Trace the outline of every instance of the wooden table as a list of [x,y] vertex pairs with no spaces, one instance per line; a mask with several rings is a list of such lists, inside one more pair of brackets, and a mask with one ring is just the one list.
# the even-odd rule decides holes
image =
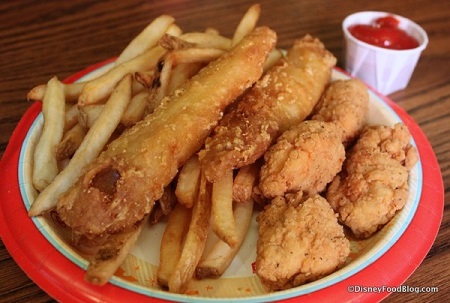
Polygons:
[[[25,97],[29,89],[38,84],[44,83],[54,75],[62,79],[90,65],[117,55],[127,43],[155,17],[165,13],[173,15],[180,27],[186,31],[201,30],[211,25],[225,35],[230,36],[241,17],[253,1],[187,1],[183,0],[155,1],[150,0],[106,1],[81,0],[77,1],[0,1],[0,157],[4,153],[11,135],[21,117],[31,104]],[[288,48],[294,39],[308,33],[318,36],[339,60],[338,65],[342,67],[343,51],[341,23],[345,16],[356,11],[371,10],[390,11],[410,18],[421,24],[428,33],[430,42],[419,62],[408,87],[404,90],[388,96],[408,112],[421,127],[433,147],[441,168],[445,191],[445,205],[441,228],[434,244],[423,262],[404,284],[413,287],[434,286],[439,288],[439,293],[393,293],[384,302],[445,302],[450,294],[450,240],[450,194],[448,190],[450,182],[450,40],[447,34],[450,24],[450,4],[447,0],[427,1],[420,0],[408,1],[336,1],[314,0],[291,1],[263,0],[260,24],[268,25],[278,33],[280,47]],[[0,240],[0,302],[52,302],[51,298],[29,279],[10,256],[4,245]]]

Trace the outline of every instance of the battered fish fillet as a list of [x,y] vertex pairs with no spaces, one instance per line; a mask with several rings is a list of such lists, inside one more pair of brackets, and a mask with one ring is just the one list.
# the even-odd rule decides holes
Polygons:
[[199,153],[199,157],[203,171],[210,182],[221,179],[224,172],[250,164],[260,158],[278,136],[290,127],[302,121],[310,114],[320,97],[330,78],[332,67],[336,64],[336,59],[324,46],[319,40],[308,35],[296,41],[285,58],[267,72],[243,98],[233,110],[225,115],[211,137],[206,140],[205,148]]
[[165,99],[155,112],[127,131],[109,145],[107,149],[91,164],[73,187],[62,196],[56,208],[61,218],[74,232],[89,237],[97,237],[107,233],[121,232],[132,226],[150,212],[156,200],[161,197],[164,188],[175,177],[177,170],[189,157],[200,149],[208,135],[222,115],[222,110],[262,76],[263,64],[276,42],[276,33],[266,27],[261,27],[256,29],[227,53],[211,63],[172,95]]
[[332,122],[339,126],[342,132],[342,142],[346,145],[356,137],[365,123],[368,112],[369,97],[366,85],[361,81],[357,79],[350,79],[348,80],[338,80],[331,83],[327,88],[314,109],[311,119],[321,121]]
[[335,214],[326,200],[318,194],[299,204],[295,201],[286,200],[282,197],[277,197],[258,215],[257,220],[259,224],[259,237],[257,244],[256,273],[264,285],[271,290],[283,290],[316,280],[331,273],[344,265],[350,250],[350,242],[345,238],[343,228],[338,222]]
[[283,133],[264,155],[264,163],[261,167],[259,189],[265,197],[270,199],[276,196],[282,196],[288,193],[300,191],[310,195],[318,193],[324,190],[326,186],[340,171],[345,158],[345,148],[341,141],[341,131],[334,123],[319,121],[308,120],[302,122]]
[[349,152],[342,171],[332,182],[327,190],[326,197],[332,207],[339,215],[340,221],[349,227],[357,237],[367,238],[391,220],[398,210],[402,209],[407,200],[409,187],[408,182],[409,172],[414,166],[418,160],[417,150],[410,144],[410,133],[405,125],[398,123],[392,127],[377,125],[364,128],[358,140]]

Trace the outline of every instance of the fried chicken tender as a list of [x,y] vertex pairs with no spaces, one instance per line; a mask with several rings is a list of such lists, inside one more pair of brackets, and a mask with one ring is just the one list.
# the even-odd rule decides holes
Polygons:
[[278,196],[282,196],[288,193],[300,191],[310,195],[323,191],[328,183],[337,175],[341,169],[345,158],[345,148],[341,141],[341,133],[339,128],[333,123],[320,121],[308,120],[300,123],[282,134],[274,145],[270,147],[264,156],[264,163],[261,168],[259,188],[264,196],[269,199]]
[[177,173],[178,168],[193,154],[199,150],[222,115],[223,109],[261,77],[265,60],[276,43],[276,33],[267,27],[258,27],[228,52],[204,68],[184,85],[163,101],[161,105],[150,115],[113,141],[103,153],[91,163],[75,185],[62,196],[56,208],[61,218],[74,232],[94,237],[107,233],[121,232],[132,226],[152,210],[156,200],[161,197],[164,187],[170,183]]
[[321,95],[330,78],[332,67],[336,64],[336,59],[324,46],[318,39],[307,35],[301,39],[296,40],[286,57],[282,59],[263,76],[243,98],[232,111],[226,114],[214,131],[213,135],[206,140],[205,147],[199,154],[202,169],[210,182],[221,179],[223,172],[242,167],[255,162],[281,134],[291,126],[297,124],[306,118],[310,114]]
[[335,123],[342,130],[342,142],[346,145],[356,137],[365,123],[368,112],[369,97],[366,85],[361,80],[356,79],[340,80],[334,81],[327,87],[324,93],[314,109],[311,119]]
[[331,183],[326,193],[326,197],[332,207],[339,215],[340,221],[349,227],[357,237],[364,238],[368,237],[390,221],[399,210],[403,208],[407,200],[409,187],[408,182],[409,172],[418,161],[418,155],[416,150],[410,143],[410,133],[405,125],[398,123],[392,127],[377,125],[365,127],[356,143],[349,152],[342,171]]
[[339,224],[335,214],[327,201],[319,195],[314,195],[299,205],[297,201],[287,200],[283,197],[277,197],[258,215],[257,220],[259,224],[259,237],[257,244],[256,273],[264,285],[271,290],[283,290],[316,280],[333,272],[344,265],[347,257],[350,252],[350,243],[344,234],[343,227]]

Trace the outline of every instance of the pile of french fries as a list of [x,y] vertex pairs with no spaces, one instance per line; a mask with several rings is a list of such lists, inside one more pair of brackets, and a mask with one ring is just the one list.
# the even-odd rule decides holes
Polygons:
[[[27,95],[28,100],[41,100],[44,119],[43,131],[34,152],[33,185],[39,193],[29,212],[32,216],[41,214],[55,207],[60,196],[73,185],[90,162],[98,156],[108,143],[124,130],[136,124],[163,102],[167,95],[177,93],[177,88],[210,62],[225,53],[256,27],[261,7],[257,4],[250,7],[240,21],[232,37],[225,37],[211,27],[202,32],[183,32],[172,16],[162,15],[153,21],[127,45],[117,59],[94,78],[83,82],[63,83],[56,77],[51,78],[48,83],[34,87]],[[160,285],[174,292],[183,292],[194,275],[199,278],[216,277],[222,275],[237,253],[247,233],[253,210],[252,190],[258,171],[254,166],[243,167],[235,176],[231,170],[224,179],[211,185],[203,175],[196,154],[181,169],[177,178],[171,186],[167,187],[163,196],[150,216],[153,223],[165,215],[169,215],[160,250],[160,261],[157,279]],[[122,258],[103,265],[110,268],[105,280],[111,276],[131,249],[133,245],[124,245],[120,254]],[[265,65],[267,70],[283,55],[279,50],[273,50]],[[205,245],[208,237],[214,237],[215,244],[206,252]],[[127,241],[134,244],[140,229]]]

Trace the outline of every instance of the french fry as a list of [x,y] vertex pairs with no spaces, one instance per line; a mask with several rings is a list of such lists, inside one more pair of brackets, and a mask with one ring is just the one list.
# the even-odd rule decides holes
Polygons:
[[196,276],[201,279],[208,278],[216,278],[221,276],[229,266],[238,252],[245,238],[249,228],[252,217],[254,203],[251,199],[244,203],[240,203],[236,204],[234,212],[234,220],[239,223],[237,231],[237,242],[235,246],[231,247],[226,243],[218,239],[213,245],[208,254],[202,257],[196,269]]
[[181,35],[180,38],[195,45],[195,47],[200,48],[210,48],[219,49],[227,51],[231,48],[231,39],[217,34],[219,33],[204,32],[206,33],[198,32],[190,32]]
[[175,191],[175,194],[178,200],[178,202],[188,208],[191,208],[196,200],[198,195],[199,186],[200,178],[200,174],[201,170],[197,155],[194,155],[184,164],[180,171]]
[[131,127],[143,118],[144,116],[147,105],[148,91],[143,91],[133,96],[126,110],[123,115],[120,123],[127,127]]
[[78,98],[80,95],[82,91],[82,90],[87,82],[73,82],[75,83],[65,84],[64,85],[64,90],[66,102],[77,102]]
[[170,25],[174,23],[174,18],[170,16],[166,15],[161,15],[155,19],[140,33],[128,44],[119,56],[115,62],[116,65],[123,63],[140,55],[147,50],[153,48],[157,44],[159,39],[165,34]]
[[179,64],[174,67],[170,76],[169,82],[167,86],[167,93],[169,94],[174,92],[178,87],[189,79],[196,74],[197,74],[200,69],[204,66],[203,63],[183,63]]
[[63,138],[60,143],[56,146],[55,150],[55,154],[57,161],[61,161],[69,158],[74,154],[80,145],[85,136],[87,131],[85,127],[84,128],[81,124],[77,124],[65,133]]
[[174,23],[167,28],[166,34],[176,37],[178,37],[183,33],[180,27]]
[[195,44],[182,39],[179,37],[174,36],[167,34],[165,34],[158,42],[159,45],[165,49],[171,51],[176,49],[192,47],[195,47]]
[[149,96],[146,111],[146,115],[147,115],[154,112],[156,109],[161,103],[161,99],[157,97],[157,89],[155,88],[149,92]]
[[[65,99],[65,101],[71,103],[76,102],[86,82],[75,82],[68,84],[62,83]],[[47,88],[47,84],[43,84],[35,87],[30,90],[27,94],[27,100],[34,101],[42,101],[44,98],[45,92]]]
[[185,63],[208,63],[213,60],[217,59],[218,57],[224,53],[224,51],[217,49],[189,48],[181,48],[170,52],[166,55],[163,62],[161,71],[158,78],[159,79],[158,84],[160,85],[156,88],[156,92],[154,96],[155,100],[151,102],[159,104],[162,99],[169,93],[168,87],[173,68],[174,66]]
[[153,70],[146,72],[136,72],[135,74],[135,78],[137,82],[147,89],[149,89],[153,86],[155,78],[155,71]]
[[45,95],[45,93],[47,85],[46,84],[42,84],[34,87],[27,93],[27,100],[32,101],[42,101]]
[[152,225],[153,225],[159,222],[164,215],[160,206],[159,203],[155,203],[155,204],[151,211],[149,215],[149,224]]
[[78,123],[84,127],[85,128],[91,128],[92,126],[101,114],[103,111],[106,105],[104,104],[92,104],[94,105],[89,105],[81,107],[79,107],[78,118]]
[[[132,88],[132,96],[133,96],[140,93],[140,92],[147,91],[146,87],[141,83],[138,81],[137,81],[136,77],[133,77]],[[150,71],[146,72],[149,73]]]
[[257,164],[254,163],[240,168],[234,180],[233,185],[233,200],[238,203],[243,203],[247,202],[252,199],[253,189],[255,184],[258,176],[259,170]]
[[265,72],[270,69],[283,57],[283,53],[278,49],[274,49],[269,55],[264,64],[263,69]]
[[[84,76],[80,82],[75,82],[78,83],[83,83],[83,85],[103,75],[113,68],[115,64],[113,62],[102,66],[101,68],[94,70],[88,74]],[[81,87],[79,94],[78,92],[78,98],[81,93],[83,87]],[[74,83],[70,83],[67,85],[71,85]],[[74,101],[77,101],[77,99],[74,99]]]
[[211,208],[211,192],[210,185],[204,176],[201,177],[198,199],[192,209],[192,217],[180,257],[172,274],[169,279],[168,285],[169,291],[179,293],[183,292],[186,288],[188,283],[194,275],[196,267],[203,253],[206,243],[206,241],[210,224]]
[[233,183],[233,171],[231,170],[224,173],[224,177],[221,179],[213,183],[212,194],[212,208],[213,230],[217,237],[228,244],[229,246],[234,247],[237,243],[237,237],[236,226],[233,214],[233,201],[232,197]]
[[155,205],[151,211],[149,216],[150,224],[154,224],[158,222],[161,218],[170,214],[175,207],[177,203],[177,199],[175,195],[173,187],[171,183],[170,185],[165,187],[164,190],[162,197],[155,203]]
[[162,211],[164,215],[169,215],[172,211],[177,203],[177,198],[174,191],[174,187],[170,184],[164,188],[163,196],[159,199],[159,203],[161,207]]
[[89,264],[85,276],[85,280],[95,285],[105,285],[114,274],[133,248],[147,220],[148,216],[147,216],[142,220],[131,230],[117,234],[111,235],[102,245]]
[[158,82],[158,86],[155,87],[156,91],[154,98],[156,98],[155,102],[159,105],[159,104],[163,98],[167,95],[167,89],[170,77],[174,63],[174,61],[171,55],[171,53],[169,53],[165,58],[163,62],[164,62],[161,70],[158,77],[159,81]]
[[53,180],[59,172],[57,161],[54,151],[55,146],[62,140],[65,121],[65,101],[62,83],[54,76],[48,83],[43,100],[42,110],[44,118],[43,130],[38,142],[34,153],[33,172],[32,181],[35,188],[40,191],[46,188]]
[[[55,207],[60,196],[70,188],[79,177],[86,166],[95,158],[99,155],[102,150],[119,123],[122,116],[131,98],[132,75],[128,73],[119,83],[106,104],[104,109],[99,117],[89,130],[80,146],[77,150],[66,168],[57,175],[54,179],[38,196],[32,204],[28,214],[31,216],[36,216]],[[65,117],[62,113],[60,117]]]
[[167,287],[171,276],[174,271],[178,261],[180,258],[183,247],[183,241],[189,226],[189,224],[191,217],[191,209],[189,209],[180,204],[177,204],[172,212],[170,213],[161,242],[160,251],[160,261],[157,273],[157,279],[159,284]]
[[259,4],[253,4],[247,11],[242,18],[234,33],[232,40],[232,46],[236,45],[242,38],[250,33],[255,27],[259,19],[261,9]]
[[78,123],[78,117],[79,115],[78,106],[77,104],[73,104],[69,106],[68,106],[67,102],[66,105],[65,118],[64,131],[67,131],[73,127]]
[[170,60],[172,60],[172,65],[176,65],[182,63],[194,63],[199,62],[208,63],[216,59],[220,56],[226,52],[220,49],[208,48],[185,48],[183,49],[178,49],[170,53]]
[[208,34],[220,35],[219,34],[219,30],[213,27],[207,27],[204,32]]
[[83,106],[99,103],[110,95],[117,84],[126,74],[154,69],[160,58],[166,51],[162,48],[157,46],[130,60],[114,66],[113,68],[103,75],[89,82],[84,86],[83,90],[78,99],[78,105]]

